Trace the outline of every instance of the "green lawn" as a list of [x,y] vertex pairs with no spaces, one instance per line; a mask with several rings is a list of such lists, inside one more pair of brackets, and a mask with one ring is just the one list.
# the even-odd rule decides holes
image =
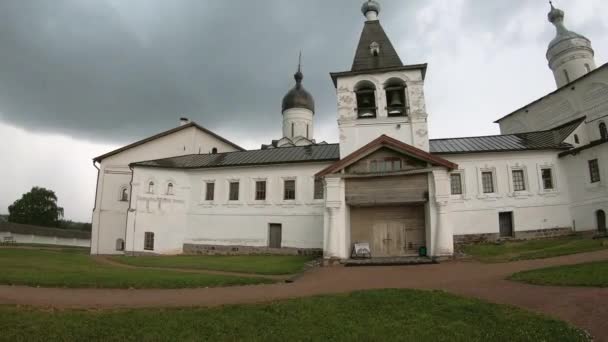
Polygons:
[[298,273],[303,270],[305,264],[314,259],[314,257],[298,256],[178,256],[146,257],[133,257],[120,256],[111,258],[112,260],[122,263],[135,266],[146,267],[178,268],[183,269],[199,269],[251,273],[267,275],[281,275]]
[[59,251],[30,249],[2,248],[0,252],[0,284],[6,284],[49,287],[63,287],[76,288],[80,287],[93,288],[180,288],[209,287],[265,283],[272,282],[267,279],[191,273],[140,269],[130,269],[97,263],[84,251],[76,249],[68,249]]
[[483,244],[473,245],[465,247],[465,253],[483,262],[506,262],[519,260],[549,258],[559,256],[595,251],[604,249],[608,249],[608,247],[603,240],[596,240],[576,236],[554,239],[535,240],[520,242],[508,242],[501,244]]
[[608,287],[608,261],[596,262],[576,265],[553,267],[516,273],[509,279],[539,285],[575,286],[604,287]]
[[231,306],[207,309],[158,309],[106,311],[56,311],[9,307],[0,307],[0,341],[49,341],[53,340],[108,341],[312,341],[589,341],[585,333],[560,321],[514,308],[458,297],[445,293],[408,290],[380,290],[341,295],[317,297],[277,302],[269,304]]

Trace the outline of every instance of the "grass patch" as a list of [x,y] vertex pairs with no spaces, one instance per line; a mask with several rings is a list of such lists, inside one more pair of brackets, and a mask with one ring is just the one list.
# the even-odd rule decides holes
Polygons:
[[509,278],[512,280],[519,281],[539,285],[572,286],[608,287],[608,261],[597,262],[574,265],[562,266],[546,268],[516,273]]
[[10,307],[0,307],[0,340],[13,341],[21,340],[34,341],[66,340],[99,341],[241,341],[437,341],[589,341],[585,333],[563,322],[519,309],[454,296],[446,293],[409,290],[381,290],[354,293],[346,295],[324,296],[277,302],[269,304],[231,306],[207,309],[160,309],[105,311],[47,311]]
[[4,284],[51,287],[86,288],[181,288],[210,287],[264,283],[270,283],[269,279],[240,277],[167,271],[139,269],[129,269],[97,263],[83,251],[72,249],[58,251],[54,250],[19,249],[11,248],[9,249],[0,249],[0,284]]
[[468,246],[464,248],[465,253],[470,255],[479,261],[491,263],[533,259],[538,259],[547,258],[608,249],[608,245],[604,245],[602,240],[596,240],[575,236],[555,239],[534,240],[519,242],[507,242],[500,244],[481,244]]
[[142,267],[154,267],[188,269],[199,269],[249,273],[268,275],[281,275],[297,273],[303,270],[305,264],[314,259],[314,257],[300,256],[184,256],[136,257],[118,256],[111,259],[125,264]]

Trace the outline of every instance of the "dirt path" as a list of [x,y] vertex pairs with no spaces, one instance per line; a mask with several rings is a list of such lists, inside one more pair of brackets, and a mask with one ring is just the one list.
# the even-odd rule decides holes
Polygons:
[[126,268],[131,269],[146,269],[153,270],[170,271],[188,273],[194,273],[211,274],[220,275],[235,276],[249,278],[263,278],[276,280],[278,281],[283,280],[287,280],[296,276],[294,275],[267,275],[257,274],[238,272],[218,271],[214,270],[194,269],[172,268],[162,267],[143,267],[125,264],[115,261],[105,256],[96,256],[94,258],[96,262],[109,265],[116,267]]
[[550,266],[571,264],[608,259],[608,250],[542,260],[521,261],[503,264],[482,264],[472,261],[410,267],[397,267],[319,268],[309,271],[292,284],[280,284],[201,289],[161,290],[59,289],[0,286],[0,304],[13,304],[65,308],[125,308],[215,306],[227,304],[253,303],[323,294],[340,293],[367,289],[398,288],[437,289],[498,303],[514,305],[553,316],[570,322],[590,332],[599,341],[608,341],[608,289],[538,286],[517,283],[504,280],[509,275],[519,271]]

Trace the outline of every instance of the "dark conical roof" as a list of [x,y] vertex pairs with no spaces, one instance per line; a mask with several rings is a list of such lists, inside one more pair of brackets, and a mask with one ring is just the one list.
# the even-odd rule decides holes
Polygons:
[[298,71],[293,75],[296,81],[296,85],[284,96],[282,103],[282,112],[294,108],[303,108],[315,112],[315,106],[314,99],[310,93],[302,86],[303,74],[300,67],[298,67]]
[[[351,71],[357,71],[381,68],[398,67],[404,66],[392,44],[378,20],[366,21],[364,26],[356,52]],[[379,52],[377,56],[371,53],[371,44],[376,42],[379,46]]]

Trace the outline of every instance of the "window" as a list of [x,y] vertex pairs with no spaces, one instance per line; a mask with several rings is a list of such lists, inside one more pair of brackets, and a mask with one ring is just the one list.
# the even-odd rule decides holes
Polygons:
[[591,68],[589,64],[587,63],[584,64],[587,72],[591,72]]
[[218,153],[218,149],[214,147],[213,149],[212,147],[212,154],[217,154]]
[[602,121],[599,125],[599,130],[601,139],[604,140],[608,140],[608,130],[606,124],[603,122]]
[[369,166],[369,171],[373,173],[380,172],[385,172],[402,171],[402,160],[398,158],[387,158],[382,160],[374,160],[370,161]]
[[375,91],[376,89],[372,82],[363,82],[355,88],[356,97],[357,103],[357,110],[359,118],[375,118],[377,110],[376,104]]
[[291,136],[292,138],[295,137],[295,123],[292,123],[291,126]]
[[296,196],[296,184],[295,180],[285,180],[284,183],[284,200],[295,200]]
[[541,175],[543,187],[544,190],[553,190],[554,188],[554,184],[552,172],[552,169],[548,168],[546,168],[541,170]]
[[324,197],[324,187],[323,180],[321,179],[315,179],[314,182],[314,199],[316,200],[325,198]]
[[512,171],[513,183],[514,191],[525,191],[526,189],[525,181],[524,172],[523,170],[514,170]]
[[167,188],[167,195],[174,195],[174,187],[173,183],[168,183]]
[[482,172],[482,183],[483,193],[493,193],[495,192],[494,185],[493,176],[493,172]]
[[402,116],[406,116],[406,109],[405,82],[400,79],[393,78],[388,81],[385,86],[385,92],[387,103],[387,113],[389,117]]
[[578,136],[578,135],[575,134],[574,136],[574,140],[576,144],[580,144],[580,140]]
[[255,196],[255,200],[260,201],[266,200],[266,181],[256,181],[256,187]]
[[590,179],[591,183],[595,183],[600,182],[600,173],[598,159],[588,161],[589,165]]
[[570,83],[571,82],[570,79],[568,71],[564,69],[563,72],[564,70],[565,80],[566,78],[566,83]]
[[306,138],[309,139],[310,139],[309,130],[309,124],[307,124],[306,127]]
[[214,195],[215,183],[213,182],[207,182],[206,185],[205,200],[208,201],[214,201]]
[[144,250],[154,250],[154,233],[150,232],[145,232],[144,241]]
[[128,193],[128,189],[127,187],[123,187],[122,189],[121,187],[120,197],[120,201],[125,202],[129,201],[128,200],[129,195]]
[[453,173],[450,176],[451,195],[461,195],[463,194],[462,179],[462,174],[460,173]]
[[152,194],[153,192],[154,194],[154,185],[155,185],[153,181],[150,181],[148,185],[148,193]]
[[239,199],[239,187],[240,183],[238,181],[236,182],[230,182],[229,187],[229,200],[232,201],[238,201]]

